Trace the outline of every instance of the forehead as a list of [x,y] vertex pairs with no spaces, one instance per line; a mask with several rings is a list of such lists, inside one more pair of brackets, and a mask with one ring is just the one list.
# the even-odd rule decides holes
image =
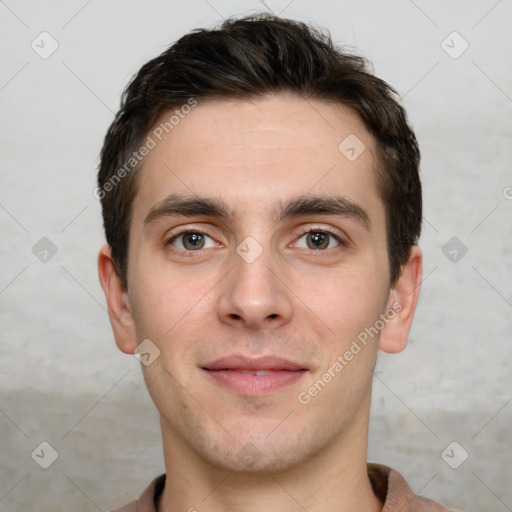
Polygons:
[[375,209],[379,200],[374,169],[376,162],[374,141],[357,115],[347,108],[336,104],[283,95],[271,95],[251,100],[229,100],[201,101],[186,114],[182,113],[169,121],[174,112],[165,113],[148,134],[157,144],[144,159],[133,210],[140,215],[172,193],[213,197],[221,197],[241,213],[255,210],[272,212],[272,206],[288,198],[309,193],[342,195],[353,201],[371,203],[364,206],[369,210]]

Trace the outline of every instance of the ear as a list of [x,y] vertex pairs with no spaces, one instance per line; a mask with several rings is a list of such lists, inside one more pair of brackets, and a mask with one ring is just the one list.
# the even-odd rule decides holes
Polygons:
[[422,277],[422,254],[419,246],[413,246],[410,250],[408,259],[402,266],[399,278],[391,289],[387,304],[388,320],[381,332],[379,344],[380,350],[389,353],[396,353],[404,350],[407,344],[409,332],[411,327],[419,296]]
[[98,257],[98,273],[100,282],[106,297],[109,317],[117,346],[123,352],[129,354],[133,354],[137,346],[137,339],[131,304],[127,292],[124,288],[120,279],[116,272],[110,246],[106,245],[100,249]]

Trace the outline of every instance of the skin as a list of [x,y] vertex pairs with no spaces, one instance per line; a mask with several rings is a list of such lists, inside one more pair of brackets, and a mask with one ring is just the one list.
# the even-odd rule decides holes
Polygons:
[[[99,251],[99,277],[108,302],[110,319],[118,348],[131,355],[142,340],[149,338],[161,351],[152,364],[142,367],[147,388],[160,413],[167,479],[158,511],[175,512],[196,508],[199,512],[241,511],[381,511],[382,503],[374,496],[366,472],[367,443],[372,374],[378,351],[397,352],[405,348],[419,293],[423,258],[418,247],[413,247],[397,282],[390,284],[384,209],[375,178],[375,143],[361,121],[352,111],[335,104],[281,95],[270,95],[252,101],[230,100],[201,102],[144,159],[131,221],[127,291],[116,274],[108,245]],[[306,365],[309,371],[296,382],[263,396],[242,395],[217,385],[200,366],[230,354],[277,355]],[[344,196],[368,213],[369,227],[355,217],[313,213],[277,221],[271,216],[276,204],[304,195]],[[171,193],[222,199],[236,215],[232,221],[201,215],[162,216],[145,223],[148,213]],[[296,397],[309,388],[346,352],[357,335],[373,324],[396,301],[402,310],[305,406]],[[174,234],[183,231],[209,231],[200,255],[184,245],[184,236],[167,243]],[[337,148],[349,134],[355,134],[367,147],[352,163]],[[250,235],[261,245],[262,253],[249,264],[235,250]],[[346,245],[327,235],[328,247],[312,250],[310,230],[332,230]],[[238,457],[244,446],[256,447],[259,459],[250,469]]]

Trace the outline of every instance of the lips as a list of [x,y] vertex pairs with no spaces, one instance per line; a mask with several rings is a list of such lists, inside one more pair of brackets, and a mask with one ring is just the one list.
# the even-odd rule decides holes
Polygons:
[[294,371],[307,370],[306,367],[298,363],[276,356],[267,356],[252,358],[244,356],[233,355],[218,359],[203,366],[204,369],[213,371],[224,370],[233,370],[242,372],[267,371],[274,371],[283,370]]
[[267,356],[256,358],[235,355],[222,358],[207,364],[202,368],[215,383],[239,394],[253,396],[268,394],[284,386],[295,382],[308,372],[307,368],[300,364],[277,356]]

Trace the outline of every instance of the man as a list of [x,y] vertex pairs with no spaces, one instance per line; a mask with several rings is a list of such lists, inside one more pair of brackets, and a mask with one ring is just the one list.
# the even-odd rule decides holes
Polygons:
[[328,37],[301,23],[268,15],[227,20],[218,30],[194,30],[142,68],[124,92],[122,106],[106,136],[102,153],[96,195],[101,198],[107,242],[98,255],[99,277],[106,296],[116,343],[122,352],[139,355],[147,388],[160,414],[166,473],[153,481],[138,500],[118,510],[127,511],[190,512],[237,511],[442,511],[446,508],[416,496],[398,473],[387,467],[366,462],[371,383],[378,350],[394,353],[404,350],[417,302],[422,272],[422,255],[417,245],[422,217],[421,187],[418,174],[419,152],[415,137],[391,87],[367,71],[365,60],[336,49]]

